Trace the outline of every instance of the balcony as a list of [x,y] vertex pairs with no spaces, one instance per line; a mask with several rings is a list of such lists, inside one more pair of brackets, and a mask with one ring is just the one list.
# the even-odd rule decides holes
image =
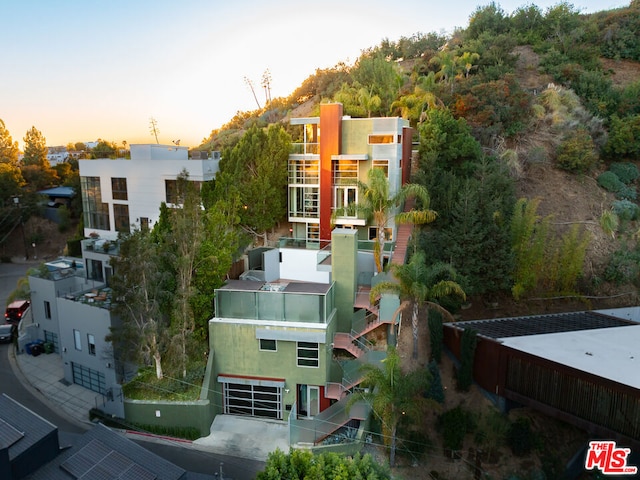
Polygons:
[[311,143],[305,142],[307,143],[291,143],[290,155],[319,155],[319,143]]
[[250,281],[235,281],[231,280],[223,287],[216,290],[215,303],[216,317],[250,320],[297,322],[321,324],[327,324],[335,313],[333,285],[300,282],[280,283],[269,283]]

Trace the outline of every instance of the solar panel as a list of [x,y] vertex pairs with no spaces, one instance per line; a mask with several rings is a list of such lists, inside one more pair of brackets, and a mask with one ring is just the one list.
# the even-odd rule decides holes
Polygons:
[[24,437],[24,433],[19,431],[9,424],[4,421],[5,420],[0,419],[0,448],[4,449],[9,447],[16,443],[19,440]]
[[98,440],[94,439],[64,462],[60,466],[78,480],[154,480],[156,475],[143,468],[124,455],[116,451],[111,449]]
[[632,325],[627,321],[594,312],[571,312],[566,313],[485,320],[461,322],[453,324],[463,329],[470,328],[474,330],[480,335],[496,339],[500,338],[584,330],[625,326]]

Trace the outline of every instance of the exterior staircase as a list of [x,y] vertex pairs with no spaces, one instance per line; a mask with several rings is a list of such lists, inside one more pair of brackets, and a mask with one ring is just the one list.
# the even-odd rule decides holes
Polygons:
[[359,358],[365,354],[368,350],[368,346],[361,340],[348,333],[337,332],[334,335],[333,349],[338,348],[350,352],[354,357]]

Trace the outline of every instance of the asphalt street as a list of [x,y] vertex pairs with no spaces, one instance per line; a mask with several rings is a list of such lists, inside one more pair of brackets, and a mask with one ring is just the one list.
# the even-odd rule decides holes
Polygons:
[[[228,480],[247,480],[255,478],[256,474],[264,468],[264,462],[237,457],[216,454],[189,446],[180,445],[165,441],[159,442],[146,439],[137,441],[140,445],[186,470],[212,476],[209,478],[220,478],[219,474],[222,468],[223,477]],[[82,434],[91,425],[81,425],[75,420],[59,414],[55,410],[55,406],[48,403],[41,394],[31,387],[27,380],[16,377],[9,363],[9,355],[12,344],[1,344],[0,349],[0,394],[4,393],[57,426],[59,430],[61,444],[65,443],[64,439],[69,436]],[[25,275],[29,268],[37,265],[33,263],[0,263],[0,303],[3,315],[7,298],[15,288],[18,280]]]

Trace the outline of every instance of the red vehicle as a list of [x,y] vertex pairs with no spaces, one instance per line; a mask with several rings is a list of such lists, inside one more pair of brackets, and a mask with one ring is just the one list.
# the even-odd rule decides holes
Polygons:
[[11,323],[15,324],[19,323],[27,309],[29,308],[30,302],[26,300],[16,300],[8,305],[5,312],[5,320],[7,323]]

